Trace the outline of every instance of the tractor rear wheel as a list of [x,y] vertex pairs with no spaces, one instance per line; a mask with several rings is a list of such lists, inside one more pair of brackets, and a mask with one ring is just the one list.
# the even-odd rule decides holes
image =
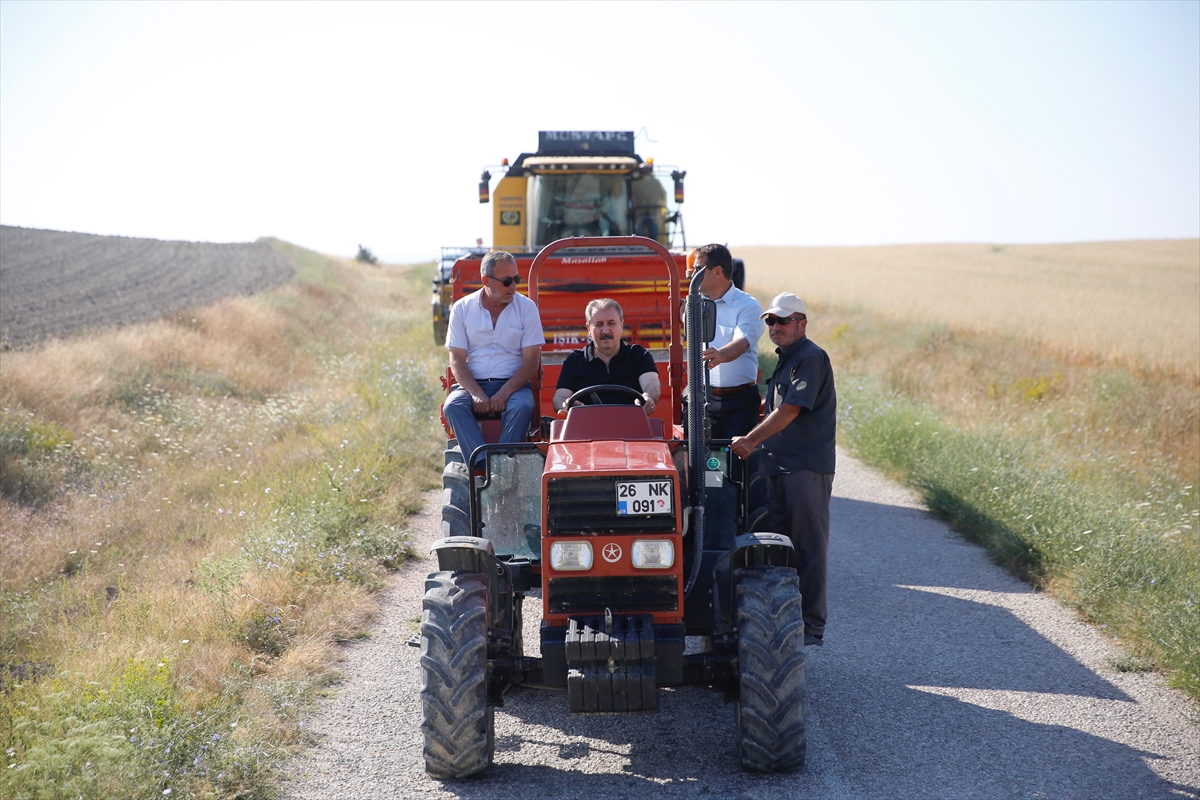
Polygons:
[[753,511],[749,517],[750,521],[748,530],[751,532],[768,532],[770,527],[769,522],[770,519],[768,507],[764,505]]
[[752,509],[766,506],[768,502],[768,478],[760,472],[756,472],[750,480],[747,490],[747,506]]
[[806,754],[806,662],[801,598],[796,571],[789,567],[761,566],[736,570],[739,677],[739,699],[735,706],[736,742],[742,765],[748,769],[764,772],[787,772],[803,768]]
[[421,626],[421,700],[426,772],[439,778],[458,779],[481,773],[490,765],[493,755],[493,707],[488,704],[487,647],[488,588],[484,576],[473,572],[438,572],[430,575],[426,583]]
[[442,519],[442,538],[471,535],[470,515],[469,511],[470,475],[466,464],[461,460],[448,459],[443,472]]

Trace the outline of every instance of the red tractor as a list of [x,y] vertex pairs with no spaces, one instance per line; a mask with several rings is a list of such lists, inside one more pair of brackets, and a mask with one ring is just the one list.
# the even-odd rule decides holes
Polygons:
[[[546,309],[571,307],[578,329],[587,301],[625,288],[641,293],[640,314],[626,315],[626,336],[655,352],[665,389],[654,417],[637,405],[600,405],[597,386],[576,393],[586,404],[570,408],[564,418],[540,417],[524,443],[483,445],[486,468],[472,475],[452,437],[447,446],[443,496],[443,538],[434,545],[439,570],[427,578],[420,634],[425,769],[438,778],[464,778],[488,769],[493,756],[493,711],[512,687],[565,690],[571,713],[644,713],[658,710],[658,687],[690,684],[712,687],[734,703],[734,730],[742,765],[754,771],[779,772],[802,768],[806,750],[804,625],[791,541],[781,534],[752,531],[763,498],[755,498],[747,466],[729,452],[729,441],[708,439],[705,413],[708,390],[699,354],[714,335],[715,307],[698,293],[701,270],[692,275],[686,298],[686,336],[679,320],[682,257],[649,237],[566,238],[545,246],[528,267],[529,297],[539,304],[550,340]],[[530,593],[541,596],[540,657],[526,656],[523,640],[523,599]],[[548,349],[534,395],[547,411],[566,350]],[[580,276],[581,260],[604,270],[604,281],[590,282]],[[496,441],[496,424],[480,421],[485,440]],[[699,651],[685,653],[685,637],[701,637]]]

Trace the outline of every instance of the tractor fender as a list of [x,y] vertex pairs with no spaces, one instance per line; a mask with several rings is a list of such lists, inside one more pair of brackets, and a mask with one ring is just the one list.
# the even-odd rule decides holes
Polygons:
[[734,547],[714,565],[712,574],[713,624],[714,635],[727,634],[734,628],[735,576],[738,570],[746,567],[775,566],[797,568],[798,564],[791,539],[783,534],[767,532],[751,532],[738,535],[734,541]]
[[504,575],[507,571],[503,564],[495,557],[493,543],[487,539],[471,536],[450,536],[434,542],[430,552],[437,557],[439,569],[443,571],[467,571],[481,573],[491,578],[495,576]]
[[439,570],[445,572],[469,572],[478,574],[485,580],[488,590],[489,628],[501,630],[510,640],[513,633],[515,615],[513,574],[508,566],[495,557],[493,542],[480,537],[466,536],[452,536],[435,541],[430,553],[437,556]]
[[788,536],[782,534],[767,532],[750,532],[736,536],[731,559],[731,570],[749,566],[797,566],[794,551],[794,545]]

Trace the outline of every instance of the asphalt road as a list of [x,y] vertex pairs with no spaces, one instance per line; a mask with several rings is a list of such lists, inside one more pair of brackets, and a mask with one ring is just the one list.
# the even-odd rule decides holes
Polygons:
[[[717,693],[695,688],[661,690],[661,713],[641,716],[570,716],[564,694],[527,690],[510,695],[496,714],[496,763],[483,778],[454,782],[435,781],[424,774],[419,727],[418,650],[403,645],[420,618],[420,599],[429,561],[415,563],[396,576],[381,598],[381,611],[371,639],[346,646],[342,683],[308,723],[315,745],[288,769],[284,796],[292,798],[591,798],[656,797],[789,798],[1200,798],[1200,709],[1153,674],[1116,673],[1107,662],[1117,653],[1108,637],[990,563],[984,553],[924,514],[914,496],[841,453],[832,508],[829,620],[823,649],[808,648],[808,767],[797,774],[763,776],[741,771],[734,748],[732,710]],[[427,543],[437,536],[435,507],[418,519],[417,541]],[[529,607],[526,640],[536,646],[536,607]]]

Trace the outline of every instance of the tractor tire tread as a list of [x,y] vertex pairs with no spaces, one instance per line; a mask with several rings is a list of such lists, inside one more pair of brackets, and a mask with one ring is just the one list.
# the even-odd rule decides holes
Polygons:
[[746,567],[737,571],[738,654],[739,658],[739,697],[735,710],[737,725],[737,745],[743,767],[759,772],[787,772],[803,768],[806,754],[806,664],[802,607],[796,572],[791,567]]
[[470,572],[441,572],[430,575],[424,600],[421,627],[421,728],[424,738],[424,757],[427,773],[440,778],[459,779],[482,773],[491,764],[493,750],[493,708],[488,703],[487,646],[487,583],[484,576]]
[[[442,538],[471,535],[471,528],[469,507],[470,489],[470,476],[469,471],[457,447],[447,449],[447,462],[443,470],[442,515]],[[458,460],[452,459],[452,451],[458,453]]]

